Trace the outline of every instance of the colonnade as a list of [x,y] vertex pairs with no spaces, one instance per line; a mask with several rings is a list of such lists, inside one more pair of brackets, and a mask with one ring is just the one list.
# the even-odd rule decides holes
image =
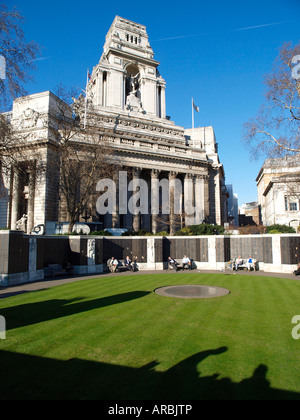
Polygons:
[[[132,228],[136,232],[142,229],[149,230],[156,234],[160,230],[169,230],[171,234],[177,230],[187,225],[198,224],[203,223],[209,211],[208,206],[208,175],[185,173],[156,169],[144,169],[137,167],[125,168],[116,173],[113,178],[116,188],[116,199],[114,208],[111,218],[111,224],[113,228]],[[131,215],[128,209],[127,202],[135,194],[137,194],[137,200],[140,199],[139,206]],[[146,197],[144,190],[142,198],[141,189],[144,184],[146,188]],[[130,187],[126,194],[123,190]],[[145,202],[141,203],[143,197]],[[105,224],[109,223],[107,219]],[[120,212],[120,205],[122,208]]]
[[[203,223],[209,217],[209,177],[204,174],[185,173],[164,169],[132,167],[125,167],[113,175],[113,180],[115,184],[115,202],[112,213],[103,217],[104,228],[127,228],[137,232],[142,229],[157,233],[161,230],[166,230],[173,234],[184,226]],[[35,167],[30,165],[24,171],[14,167],[12,178],[10,214],[10,226],[11,230],[16,230],[18,221],[25,213],[27,216],[27,233],[31,232],[34,226],[36,185]],[[133,211],[128,203],[134,199],[138,204]],[[141,189],[145,185],[145,190],[141,195]]]

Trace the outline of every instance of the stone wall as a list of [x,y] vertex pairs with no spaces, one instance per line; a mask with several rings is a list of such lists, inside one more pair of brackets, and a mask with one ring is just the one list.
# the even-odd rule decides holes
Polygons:
[[66,259],[73,265],[76,274],[86,274],[101,273],[106,270],[106,262],[113,256],[119,260],[125,259],[128,254],[132,260],[136,262],[139,270],[161,270],[168,267],[167,261],[169,256],[181,260],[185,254],[195,261],[198,270],[217,270],[224,269],[228,261],[239,256],[245,259],[251,256],[259,261],[259,270],[267,272],[290,273],[296,268],[296,264],[300,261],[300,234],[227,236],[161,237],[113,237],[91,236],[39,236],[27,235],[17,231],[0,231],[0,286],[14,285],[43,279],[47,277],[48,265],[56,263],[63,264]]

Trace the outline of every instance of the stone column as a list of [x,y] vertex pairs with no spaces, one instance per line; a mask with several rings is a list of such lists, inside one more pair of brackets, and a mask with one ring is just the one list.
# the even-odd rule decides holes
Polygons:
[[214,183],[215,181],[215,224],[220,225],[221,225],[221,196],[220,179],[220,175],[218,170],[216,173]]
[[166,100],[165,89],[165,85],[161,85],[161,118],[165,119],[166,117]]
[[196,210],[195,219],[195,224],[199,224],[203,223],[205,217],[204,204],[204,176],[200,175],[196,175],[195,184],[195,206]]
[[152,228],[152,233],[155,234],[157,233],[158,222],[159,208],[159,188],[158,184],[159,180],[159,175],[160,171],[156,169],[152,169],[151,172],[151,206]]
[[[140,168],[134,168],[132,169],[133,185],[133,192],[134,194],[137,190],[137,188],[136,183],[139,178],[141,170]],[[133,231],[136,232],[140,230],[140,212],[135,213],[137,214],[133,214],[133,219],[132,223]]]
[[184,180],[184,204],[185,220],[185,224],[186,226],[195,224],[195,217],[194,196],[194,178],[192,174],[186,174]]
[[30,234],[34,226],[34,207],[35,187],[35,173],[33,169],[31,169],[29,173],[29,185],[28,192],[27,213],[27,234]]
[[20,174],[17,168],[14,168],[13,177],[12,199],[11,212],[11,228],[12,230],[16,230],[16,223],[18,219],[18,212],[19,198],[20,178]]
[[112,228],[117,228],[120,226],[119,207],[119,172],[115,172],[113,175],[113,180],[116,186],[116,204],[112,214]]
[[176,230],[175,225],[175,218],[174,211],[175,201],[174,203],[175,197],[175,180],[177,176],[176,172],[171,171],[170,173],[169,171],[169,190],[170,210],[169,220],[170,230],[170,235],[174,234]]

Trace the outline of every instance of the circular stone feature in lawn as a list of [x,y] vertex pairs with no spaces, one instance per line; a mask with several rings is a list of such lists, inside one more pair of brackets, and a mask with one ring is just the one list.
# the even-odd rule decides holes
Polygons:
[[155,289],[155,293],[156,293],[162,296],[181,298],[210,298],[222,296],[226,295],[230,293],[230,291],[224,288],[212,286],[200,285],[175,285],[173,286],[167,286]]

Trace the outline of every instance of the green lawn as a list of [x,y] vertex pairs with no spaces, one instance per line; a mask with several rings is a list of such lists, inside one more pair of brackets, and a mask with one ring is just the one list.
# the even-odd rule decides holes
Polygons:
[[[300,340],[293,339],[291,333],[294,326],[291,322],[294,315],[300,315],[300,282],[296,280],[233,274],[165,273],[164,274],[111,276],[76,282],[41,291],[23,294],[0,300],[0,314],[6,318],[7,327],[6,340],[0,340],[0,399],[192,399],[300,399]],[[159,296],[153,292],[154,288],[175,284],[204,284],[224,287],[230,290],[230,294],[222,297],[206,299],[182,299]]]

